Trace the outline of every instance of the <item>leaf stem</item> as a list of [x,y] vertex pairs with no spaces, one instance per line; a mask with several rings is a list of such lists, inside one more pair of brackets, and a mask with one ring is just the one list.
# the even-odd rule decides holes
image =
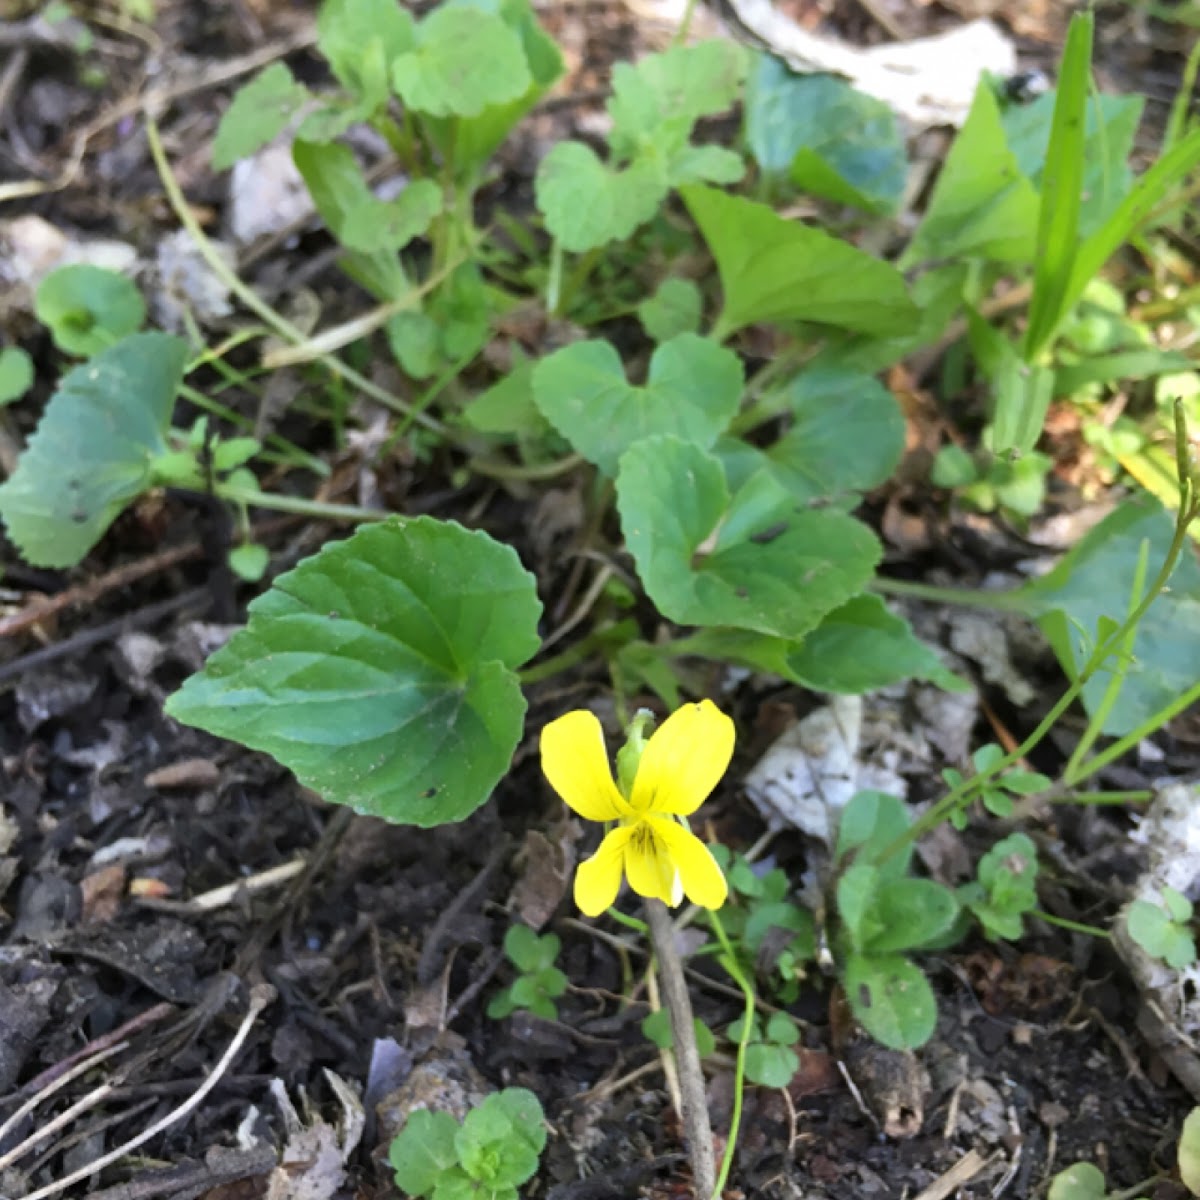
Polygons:
[[371,522],[389,519],[404,520],[396,514],[385,511],[313,500],[284,494],[268,493],[250,489],[217,484],[216,493],[220,499],[243,505],[270,510],[299,514],[320,519],[351,522]]
[[1107,940],[1111,938],[1110,932],[1102,928],[1062,918],[1038,909],[1028,910],[1028,915],[1059,927],[1072,931]]
[[[148,146],[166,196],[176,217],[195,242],[198,252],[217,278],[251,311],[289,343],[298,346],[309,341],[305,334],[259,297],[229,266],[204,233],[191,211],[167,160],[156,122],[147,110],[144,114]],[[393,411],[409,416],[412,408],[403,401],[377,385],[343,362],[334,353],[324,353],[319,359],[331,372]],[[453,440],[447,426],[425,414],[416,414],[412,420],[447,440]]]
[[876,577],[871,583],[872,590],[887,595],[903,596],[932,602],[1005,611],[1024,612],[1027,606],[1015,591],[991,591],[945,587],[885,577]]

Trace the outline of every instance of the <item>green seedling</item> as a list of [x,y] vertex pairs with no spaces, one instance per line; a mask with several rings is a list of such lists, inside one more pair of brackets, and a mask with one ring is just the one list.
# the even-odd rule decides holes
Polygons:
[[[756,1018],[751,1022],[745,1056],[745,1075],[751,1083],[772,1087],[786,1087],[799,1069],[800,1062],[798,1053],[794,1048],[800,1039],[800,1032],[794,1020],[785,1013],[776,1012],[763,1024]],[[745,1031],[745,1018],[740,1018],[728,1027],[725,1035],[735,1043],[742,1042]]]
[[1159,905],[1140,899],[1131,902],[1126,915],[1127,928],[1130,936],[1147,954],[1160,959],[1175,971],[1187,968],[1197,961],[1196,943],[1191,928],[1193,904],[1174,888],[1163,886]]
[[38,286],[35,298],[35,314],[49,330],[57,347],[66,353],[78,356],[97,354],[142,327],[146,316],[145,304],[135,284],[117,272],[86,264],[76,264],[59,268],[45,277]]
[[534,1176],[546,1139],[543,1111],[535,1095],[524,1088],[510,1088],[494,1094],[468,1113],[461,1125],[449,1113],[415,1110],[390,1146],[389,1160],[394,1170],[396,1183],[407,1195],[438,1200],[517,1200],[519,1187]]
[[[985,744],[972,753],[972,763],[975,775],[987,777],[987,783],[978,790],[978,797],[986,809],[995,816],[1005,818],[1012,814],[1016,797],[1031,795],[1048,790],[1052,781],[1045,775],[1012,766],[993,778],[992,771],[1005,757],[1003,749],[996,744]],[[965,782],[963,774],[954,768],[942,770],[942,777],[951,788],[960,788]],[[966,827],[966,812],[961,810],[953,819],[956,827],[961,829]]]
[[816,956],[815,922],[811,912],[790,900],[791,884],[786,873],[778,867],[759,875],[741,855],[731,855],[725,847],[716,847],[714,851],[726,872],[733,900],[724,910],[722,920],[731,938],[740,949],[750,974],[761,974],[779,1003],[792,1003],[807,975],[807,966]]
[[552,933],[539,936],[526,925],[512,925],[505,934],[504,953],[519,974],[515,980],[492,997],[487,1009],[488,1017],[501,1019],[519,1011],[528,1011],[539,1017],[556,1019],[558,1015],[556,1000],[566,992],[568,984],[567,976],[554,965],[561,948],[560,939]]
[[1017,940],[1023,932],[1023,916],[1037,905],[1036,880],[1038,868],[1036,848],[1028,836],[1018,833],[1001,840],[980,860],[976,880],[957,889],[959,901],[978,919],[988,937],[1010,940]]
[[[674,1037],[667,1009],[658,1009],[644,1018],[641,1024],[641,1031],[645,1037],[661,1050],[673,1049]],[[715,1036],[707,1024],[699,1018],[693,1018],[694,1032],[698,1051],[701,1057],[706,1057],[714,1052],[716,1044]]]
[[1054,463],[1051,458],[1037,451],[1031,451],[1018,458],[996,458],[984,446],[971,454],[955,443],[938,450],[929,479],[935,486],[958,491],[964,502],[982,512],[1000,511],[1021,518],[1027,518],[1040,511],[1045,497],[1045,480]]
[[892,1048],[913,1048],[930,1039],[936,1022],[936,1003],[929,981],[906,953],[944,944],[953,933],[960,909],[955,893],[936,882],[910,877],[911,843],[887,857],[884,852],[910,829],[907,807],[895,797],[878,792],[859,792],[843,810],[835,856],[837,878],[833,896],[836,919],[832,942],[841,981],[853,1015],[874,1038]]

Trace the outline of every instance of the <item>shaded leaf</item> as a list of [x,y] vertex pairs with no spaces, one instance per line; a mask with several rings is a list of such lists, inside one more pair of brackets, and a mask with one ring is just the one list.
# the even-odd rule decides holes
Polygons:
[[271,754],[329,800],[397,822],[428,826],[461,819],[482,804],[508,766],[522,729],[525,706],[514,669],[537,650],[538,603],[533,580],[509,548],[451,522],[423,518],[371,526],[303,561],[250,605],[248,623],[166,702],[174,718]]
[[226,170],[239,160],[248,157],[275,139],[289,124],[311,97],[307,89],[296,81],[285,64],[277,62],[269,66],[250,82],[237,90],[229,107],[222,116],[211,150],[213,169],[219,171]]

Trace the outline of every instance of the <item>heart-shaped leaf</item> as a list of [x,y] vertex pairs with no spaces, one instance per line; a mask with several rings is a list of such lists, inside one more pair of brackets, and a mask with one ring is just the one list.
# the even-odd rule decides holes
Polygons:
[[646,155],[620,170],[605,165],[585,143],[560,141],[540,163],[535,182],[536,201],[549,231],[567,251],[581,252],[629,237],[639,226],[652,218],[669,191],[665,164],[659,155]]
[[864,589],[882,552],[871,530],[847,515],[830,510],[779,513],[778,509],[767,510],[770,527],[741,517],[730,494],[720,461],[695,445],[667,435],[642,439],[621,457],[617,482],[618,503],[626,539],[648,593],[665,615],[683,624],[732,626],[797,639],[816,626],[825,615]]
[[271,754],[329,800],[397,822],[429,826],[461,819],[482,804],[509,764],[522,730],[525,705],[514,669],[536,651],[539,607],[533,580],[511,549],[454,523],[424,518],[371,526],[305,560],[250,605],[248,623],[168,700],[167,710],[174,718]]
[[32,565],[64,568],[78,563],[127,504],[152,485],[155,459],[166,452],[165,435],[188,353],[185,341],[160,333],[132,334],[64,376],[13,474],[0,488],[0,510],[11,538]]
[[147,313],[140,291],[132,281],[118,272],[86,263],[62,266],[46,276],[38,287],[35,299],[35,311],[39,320],[49,328],[55,344],[66,353],[82,356],[94,355],[110,346],[119,339],[140,329]]
[[703,447],[710,446],[729,422],[738,406],[743,384],[743,370],[738,356],[710,340],[685,332],[658,346],[652,357],[645,386],[629,385],[620,356],[610,342],[598,340],[575,343],[553,353],[539,363],[533,373],[534,396],[540,411],[575,448],[608,475],[616,474],[618,460],[625,450],[647,436],[670,433]]
[[936,1025],[936,1001],[927,978],[911,961],[899,955],[870,956],[853,954],[847,960],[843,983],[853,1014],[873,1038],[892,1049],[914,1049],[924,1044],[931,1037]]
[[476,117],[490,106],[518,100],[533,84],[521,39],[498,15],[472,7],[445,6],[433,10],[417,27],[417,48],[394,59],[392,81],[397,93],[410,109],[436,117],[457,116]]
[[723,337],[751,323],[762,321],[806,321],[883,336],[903,335],[916,328],[920,314],[908,295],[902,275],[896,268],[815,228],[779,216],[770,206],[694,184],[680,191],[715,259],[721,279],[725,306],[714,336]]

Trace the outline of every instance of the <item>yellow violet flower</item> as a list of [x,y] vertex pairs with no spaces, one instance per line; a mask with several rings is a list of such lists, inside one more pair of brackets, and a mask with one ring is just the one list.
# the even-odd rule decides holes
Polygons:
[[725,902],[728,888],[723,873],[707,847],[688,828],[685,818],[699,808],[728,768],[734,745],[734,727],[731,719],[708,700],[684,706],[671,715],[641,748],[636,729],[629,744],[637,755],[636,772],[624,794],[612,777],[599,719],[588,710],[575,710],[545,726],[540,741],[542,768],[551,786],[572,810],[587,820],[618,823],[604,838],[597,852],[577,869],[574,892],[577,905],[587,916],[598,916],[614,903],[624,874],[637,894],[677,906],[683,895],[701,907],[717,909]]

